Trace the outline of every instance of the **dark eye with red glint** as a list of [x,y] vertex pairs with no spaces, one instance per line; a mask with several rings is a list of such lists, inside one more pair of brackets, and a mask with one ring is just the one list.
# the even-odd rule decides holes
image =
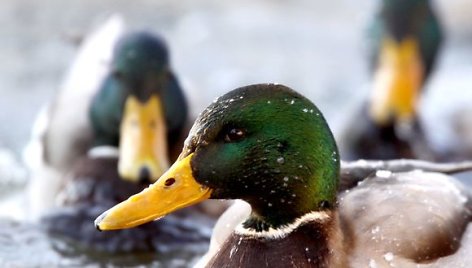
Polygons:
[[232,128],[228,130],[224,138],[225,142],[235,142],[240,140],[244,138],[246,134],[245,130],[243,129],[236,128]]
[[123,79],[123,74],[119,71],[113,71],[112,74],[112,76],[116,79],[120,80]]

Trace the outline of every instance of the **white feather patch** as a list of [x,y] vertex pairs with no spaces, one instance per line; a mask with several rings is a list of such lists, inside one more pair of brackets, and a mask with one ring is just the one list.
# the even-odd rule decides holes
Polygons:
[[96,146],[98,147],[94,147],[88,151],[87,156],[90,158],[118,158],[119,156],[119,150],[117,147],[109,146]]
[[238,225],[235,229],[235,233],[239,235],[252,237],[257,238],[276,239],[280,239],[285,237],[292,232],[302,225],[311,222],[325,222],[331,218],[331,213],[324,211],[313,211],[302,216],[298,218],[292,223],[282,226],[278,228],[270,228],[265,231],[256,231],[252,229],[248,229],[243,227],[242,223]]

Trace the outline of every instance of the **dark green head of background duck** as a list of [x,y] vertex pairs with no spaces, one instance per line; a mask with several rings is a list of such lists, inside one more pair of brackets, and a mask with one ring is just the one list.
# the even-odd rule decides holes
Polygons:
[[429,0],[382,0],[380,9],[372,26],[372,30],[374,42],[373,63],[374,69],[374,86],[371,97],[370,112],[372,119],[380,125],[384,125],[399,122],[409,122],[415,119],[416,113],[417,101],[426,80],[434,66],[435,61],[442,39],[441,29],[436,16]]
[[97,220],[98,228],[104,230],[132,227],[163,216],[175,210],[201,201],[208,198],[219,199],[243,199],[251,204],[253,211],[252,216],[245,223],[246,227],[260,231],[271,227],[275,228],[290,223],[309,212],[329,209],[335,206],[339,171],[339,161],[337,149],[333,136],[324,118],[316,106],[303,96],[282,85],[263,84],[244,87],[232,91],[218,99],[201,114],[191,130],[179,159],[157,182],[141,193],[132,197],[114,208]]
[[168,147],[172,146],[177,142],[177,138],[186,121],[187,113],[187,105],[182,91],[176,79],[170,69],[168,52],[165,44],[162,39],[145,32],[134,32],[123,36],[117,43],[114,49],[110,71],[93,101],[90,110],[90,116],[95,135],[94,146],[110,146],[119,147],[120,153],[118,168],[121,178],[133,181],[144,181],[159,177],[168,166]]

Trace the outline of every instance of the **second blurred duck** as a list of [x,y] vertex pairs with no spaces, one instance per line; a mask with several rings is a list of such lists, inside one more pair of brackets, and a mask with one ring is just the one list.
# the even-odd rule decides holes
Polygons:
[[[42,222],[52,234],[69,237],[95,249],[111,252],[154,250],[173,244],[180,247],[185,243],[208,243],[212,218],[197,210],[187,211],[166,222],[152,223],[137,231],[114,234],[97,233],[92,224],[93,220],[103,209],[124,200],[130,195],[140,191],[160,176],[175,158],[174,150],[179,151],[182,145],[182,133],[186,132],[187,114],[187,105],[183,92],[170,68],[168,51],[162,39],[147,32],[135,32],[123,34],[122,23],[115,17],[88,39],[77,61],[88,63],[83,57],[97,54],[94,48],[100,48],[110,56],[109,64],[95,60],[102,66],[95,69],[75,66],[75,78],[68,83],[72,88],[64,88],[47,111],[47,126],[40,136],[41,158],[42,168],[51,170],[35,177],[30,187],[33,204],[52,198],[58,207],[42,217]],[[201,226],[185,223],[188,217],[200,219]],[[43,212],[51,207],[44,203]],[[91,83],[79,80],[98,80]],[[106,68],[101,72],[95,72],[101,68]],[[40,217],[45,213],[39,212]],[[77,85],[88,86],[83,88]]]
[[424,86],[433,69],[442,40],[441,29],[436,16],[428,0],[382,0],[380,9],[371,26],[372,50],[373,87],[370,94],[370,98],[359,117],[355,119],[349,131],[348,143],[352,153],[348,158],[356,159],[360,158],[373,159],[414,158],[433,159],[432,153],[428,148],[422,129],[417,118],[418,101]]

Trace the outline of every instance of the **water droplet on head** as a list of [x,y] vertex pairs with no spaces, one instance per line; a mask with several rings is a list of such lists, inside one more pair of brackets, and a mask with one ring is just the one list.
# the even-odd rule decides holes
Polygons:
[[279,157],[278,159],[277,157],[277,161],[279,164],[283,164],[285,160],[284,159],[283,157]]
[[305,113],[309,112],[308,111],[308,109],[304,108],[302,111]]
[[286,182],[290,181],[289,180],[289,177],[286,176],[282,179]]
[[272,203],[268,203],[268,207],[272,207]]
[[272,104],[271,103],[270,99],[269,101],[267,101],[268,104]]
[[290,102],[290,103],[292,106],[295,102],[296,101],[292,99]]

